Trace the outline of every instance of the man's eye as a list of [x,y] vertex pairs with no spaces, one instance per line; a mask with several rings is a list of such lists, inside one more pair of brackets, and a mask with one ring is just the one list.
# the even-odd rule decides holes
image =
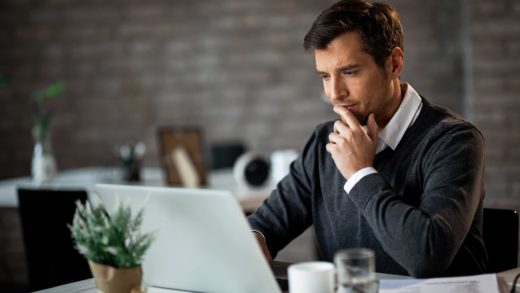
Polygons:
[[357,70],[347,70],[343,71],[343,74],[346,75],[351,76],[356,74],[357,72]]
[[330,78],[330,76],[326,75],[321,75],[320,78],[325,81],[328,81]]

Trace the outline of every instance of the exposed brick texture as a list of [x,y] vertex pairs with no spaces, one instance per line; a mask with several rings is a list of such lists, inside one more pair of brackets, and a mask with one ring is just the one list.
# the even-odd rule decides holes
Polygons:
[[[146,165],[157,165],[156,129],[159,125],[202,125],[208,144],[224,140],[243,139],[250,149],[267,152],[280,148],[301,148],[317,123],[335,118],[328,105],[321,100],[321,83],[314,73],[313,55],[303,51],[301,45],[303,37],[315,17],[328,4],[317,1],[234,0],[220,1],[91,1],[67,1],[33,3],[29,1],[4,1],[0,9],[0,71],[14,75],[16,99],[2,91],[0,134],[7,153],[0,155],[0,164],[10,167],[0,169],[0,177],[28,175],[32,149],[30,93],[54,81],[65,80],[66,93],[50,103],[54,111],[53,128],[53,146],[59,168],[64,169],[92,165],[115,165],[114,150],[118,145],[142,139],[148,147]],[[461,53],[458,37],[459,23],[439,12],[450,9],[458,12],[458,4],[445,0],[420,4],[410,1],[394,1],[401,11],[406,34],[407,68],[402,78],[411,81],[425,96],[461,112]]]
[[27,282],[26,269],[26,265],[24,259],[24,250],[21,231],[21,225],[17,208],[0,208],[0,228],[2,232],[0,235],[0,290],[1,288],[1,284],[10,283],[23,283]]
[[471,32],[473,51],[473,57],[470,64],[474,78],[474,88],[472,97],[474,108],[474,122],[483,132],[487,142],[486,147],[486,154],[487,164],[486,177],[487,193],[486,204],[492,206],[520,209],[520,79],[520,14],[518,8],[518,1],[491,1],[478,0],[469,1],[472,13]]

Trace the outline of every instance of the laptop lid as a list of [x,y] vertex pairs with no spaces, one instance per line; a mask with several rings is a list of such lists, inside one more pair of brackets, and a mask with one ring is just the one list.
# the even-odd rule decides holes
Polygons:
[[145,205],[145,199],[149,196],[145,208],[142,232],[157,230],[155,240],[144,257],[143,264],[144,281],[150,286],[201,292],[243,293],[248,292],[281,292],[271,270],[260,249],[252,233],[239,204],[230,192],[203,189],[170,188],[120,185],[97,184],[95,188],[110,214],[114,211],[117,196],[122,201],[130,204],[134,212]]

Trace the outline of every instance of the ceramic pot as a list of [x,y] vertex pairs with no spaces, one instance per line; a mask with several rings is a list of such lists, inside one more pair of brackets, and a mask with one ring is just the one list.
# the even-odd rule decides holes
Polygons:
[[141,266],[130,268],[116,268],[100,264],[90,261],[88,261],[90,268],[95,280],[97,288],[103,293],[136,293],[141,292],[142,271]]

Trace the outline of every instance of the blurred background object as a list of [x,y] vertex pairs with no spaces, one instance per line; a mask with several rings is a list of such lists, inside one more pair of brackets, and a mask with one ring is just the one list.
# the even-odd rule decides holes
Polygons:
[[239,188],[248,189],[258,189],[263,188],[269,184],[270,172],[270,163],[268,157],[260,153],[250,151],[243,154],[237,158],[233,167],[234,178],[238,184]]
[[160,147],[160,160],[165,172],[167,184],[174,186],[181,186],[195,188],[208,185],[208,173],[205,156],[205,145],[201,129],[197,126],[161,126],[158,131],[158,136]]
[[31,172],[33,177],[33,181],[38,185],[52,181],[57,172],[57,168],[52,149],[51,141],[50,137],[52,117],[52,111],[46,107],[47,102],[63,92],[64,88],[64,82],[57,82],[49,86],[34,93],[33,98],[35,106],[34,117],[34,125],[32,129],[32,133],[34,141],[34,148],[31,165]]
[[271,179],[274,185],[282,179],[289,173],[291,163],[298,157],[298,151],[293,149],[286,149],[282,150],[277,150],[272,152],[270,157],[271,165]]
[[215,170],[233,168],[236,161],[241,155],[247,151],[246,145],[240,141],[229,141],[225,142],[217,142],[213,143],[210,147],[210,169]]
[[146,150],[145,143],[139,142],[130,144],[122,145],[119,149],[119,158],[121,163],[122,175],[122,180],[129,182],[139,182],[141,179],[141,163]]

